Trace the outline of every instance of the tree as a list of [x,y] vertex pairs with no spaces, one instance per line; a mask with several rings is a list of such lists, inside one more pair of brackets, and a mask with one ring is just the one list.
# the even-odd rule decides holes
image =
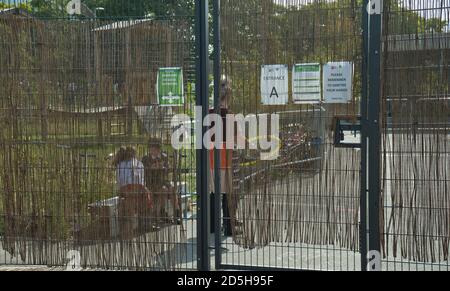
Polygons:
[[9,3],[11,2],[6,1],[6,3],[0,1],[0,10],[14,7],[20,8],[29,11],[30,9],[30,5],[26,3],[20,3],[16,5],[12,4]]
[[158,18],[185,15],[193,15],[194,1],[192,0],[183,1],[167,0],[163,1],[159,0],[135,0],[131,1],[113,0],[86,0],[82,2],[94,10],[101,7],[104,10],[98,11],[98,16],[104,18],[117,18],[140,17],[152,16]]
[[448,24],[447,21],[442,20],[438,18],[432,18],[428,20],[427,19],[425,26],[425,31],[428,32],[440,33],[444,32],[444,31]]
[[67,1],[63,0],[30,0],[29,5],[30,9],[33,15],[40,18],[48,18],[63,17],[67,15],[65,7]]
[[[104,18],[127,19],[133,17],[144,17],[151,16],[159,18],[184,15],[193,15],[194,5],[194,0],[179,1],[173,0],[132,0],[128,1],[118,0],[82,0],[83,3],[89,7],[92,11],[96,11],[98,17]],[[36,17],[43,18],[54,18],[67,17],[66,6],[69,0],[31,0],[27,3],[23,3],[14,5],[10,5],[0,2],[0,10],[11,6],[20,7],[29,11]],[[102,8],[102,10],[98,10],[95,8]]]

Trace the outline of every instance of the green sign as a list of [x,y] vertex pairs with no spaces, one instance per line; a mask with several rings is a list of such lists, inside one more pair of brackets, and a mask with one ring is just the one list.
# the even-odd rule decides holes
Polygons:
[[164,106],[180,106],[184,105],[184,98],[183,77],[183,73],[182,68],[160,68],[158,72],[157,81],[157,94],[159,105]]
[[293,93],[293,100],[295,104],[315,104],[321,102],[321,65],[318,63],[309,63],[307,64],[298,64],[294,65],[293,70],[293,79],[292,83]]

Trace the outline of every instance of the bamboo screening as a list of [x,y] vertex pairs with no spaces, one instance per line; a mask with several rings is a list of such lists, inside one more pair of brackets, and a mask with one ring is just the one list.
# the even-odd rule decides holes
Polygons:
[[[243,247],[251,249],[275,245],[281,249],[301,252],[302,247],[313,250],[317,246],[323,246],[324,252],[340,249],[356,253],[359,249],[360,154],[358,149],[336,149],[333,144],[333,117],[342,115],[356,117],[359,112],[359,96],[360,72],[357,68],[352,102],[344,105],[330,104],[306,105],[262,106],[259,95],[261,66],[273,64],[322,63],[339,60],[353,61],[358,69],[362,46],[359,23],[355,20],[360,8],[354,1],[341,1],[329,4],[327,8],[319,1],[278,1],[279,6],[272,1],[229,1],[222,1],[223,67],[225,74],[233,80],[233,111],[258,114],[280,113],[282,145],[280,158],[276,161],[254,162],[248,160],[249,153],[236,152],[235,164],[234,191],[230,196],[232,211],[236,216],[229,218],[235,221],[234,242]],[[352,254],[344,253],[349,259]],[[291,83],[288,91],[292,93]]]
[[[158,138],[166,145],[171,128],[157,127],[152,120],[167,118],[165,110],[158,110],[155,94],[156,74],[159,67],[182,66],[189,74],[190,62],[190,26],[182,19],[176,23],[163,20],[145,21],[44,20],[32,18],[17,18],[13,16],[0,19],[0,85],[1,122],[0,135],[0,185],[1,189],[0,208],[2,224],[2,247],[25,264],[60,266],[66,264],[68,251],[75,250],[80,251],[83,267],[114,269],[176,269],[185,253],[181,244],[187,239],[184,225],[165,224],[155,231],[147,231],[124,237],[111,235],[112,219],[103,214],[89,212],[92,205],[118,196],[114,167],[108,157],[122,146],[136,146],[139,159],[148,153],[148,138]],[[181,182],[179,168],[182,163],[172,159],[170,176],[175,186]],[[151,120],[146,120],[146,114],[151,108],[154,112]],[[170,195],[178,195],[174,187]],[[118,217],[119,221],[129,217]]]
[[[192,113],[193,96],[187,96],[187,105],[172,112],[156,106],[155,87],[158,67],[182,66],[190,89],[194,83],[193,27],[191,19],[153,20],[83,20],[20,18],[0,18],[0,207],[0,229],[3,233],[2,248],[30,264],[64,265],[69,250],[80,249],[83,266],[102,268],[151,269],[176,269],[185,257],[186,229],[181,225],[169,224],[159,230],[121,239],[112,240],[101,218],[89,214],[89,205],[116,197],[114,169],[107,157],[123,145],[136,145],[140,157],[146,155],[149,137],[160,138],[167,148],[171,129],[160,125],[169,115],[179,112]],[[354,260],[359,249],[360,197],[360,150],[336,148],[333,143],[333,119],[337,116],[356,117],[360,114],[362,42],[360,0],[329,1],[309,0],[255,1],[221,0],[222,72],[233,80],[233,112],[261,114],[276,113],[288,115],[281,123],[282,146],[280,159],[268,162],[255,160],[259,153],[234,152],[233,193],[227,193],[233,227],[233,244],[246,250],[274,245],[284,250],[299,249],[316,250],[342,255],[328,260]],[[384,1],[382,88],[382,188],[380,214],[384,261],[405,264],[413,262],[448,264],[450,228],[449,172],[449,30],[426,21],[433,17],[448,21],[448,5],[443,1],[390,1]],[[342,60],[354,62],[353,100],[347,104],[262,106],[259,94],[261,66],[270,64],[323,63]],[[173,167],[172,179],[176,182],[186,182],[195,191],[194,158],[182,156]],[[89,226],[91,235],[80,236],[75,234]],[[143,112],[152,111],[150,120]]]
[[[383,249],[385,258],[394,258],[399,262],[431,263],[438,267],[448,263],[450,230],[449,226],[450,212],[449,185],[450,173],[449,144],[450,111],[449,104],[449,69],[450,37],[444,28],[432,28],[423,23],[412,27],[407,25],[407,20],[414,17],[408,10],[403,10],[392,1],[385,3],[384,28],[383,83],[383,114],[384,118],[383,145],[383,230]],[[448,25],[448,1],[413,1],[408,8],[425,17],[441,20]]]

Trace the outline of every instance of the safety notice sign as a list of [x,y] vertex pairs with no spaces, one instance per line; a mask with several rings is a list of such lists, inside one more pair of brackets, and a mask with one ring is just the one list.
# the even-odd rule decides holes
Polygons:
[[183,73],[182,68],[160,68],[158,72],[157,79],[157,94],[159,105],[164,106],[183,106],[184,102]]
[[324,65],[323,70],[323,81],[324,103],[347,103],[352,100],[353,82],[353,72],[354,70],[352,62],[331,62]]
[[321,102],[321,65],[318,63],[311,63],[307,64],[298,64],[294,65],[292,77],[293,102],[296,104],[315,104]]

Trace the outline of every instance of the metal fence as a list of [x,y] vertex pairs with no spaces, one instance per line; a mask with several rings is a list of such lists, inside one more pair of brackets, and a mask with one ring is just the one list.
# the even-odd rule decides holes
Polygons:
[[[105,1],[105,7],[97,7],[95,1],[83,1],[82,16],[67,16],[66,1],[55,0],[38,7],[10,0],[0,11],[0,235],[0,265],[26,265],[71,266],[77,258],[83,268],[147,270],[208,270],[215,261],[215,269],[361,270],[448,270],[449,230],[449,80],[449,1],[267,0],[242,1],[234,0],[211,1],[213,26],[208,28],[208,1]],[[274,161],[261,161],[259,151],[233,150],[229,188],[219,184],[219,151],[215,151],[215,165],[212,169],[207,149],[175,151],[171,146],[172,116],[182,112],[194,119],[194,105],[200,105],[204,114],[219,104],[220,79],[223,74],[229,82],[232,94],[231,112],[259,117],[277,114],[280,118],[280,157]],[[321,68],[331,62],[348,62],[353,68],[351,98],[344,103],[294,101],[296,64],[312,64]],[[289,84],[284,93],[291,100],[282,105],[263,105],[260,76],[267,65],[287,65]],[[183,69],[184,105],[176,107],[161,106],[156,96],[158,69],[178,66]],[[122,147],[136,150],[136,160],[142,162],[146,191],[138,189],[121,190],[117,185],[117,157]],[[379,263],[374,252],[381,251]],[[224,233],[229,223],[232,232]]]
[[399,5],[393,1],[385,1],[384,13],[383,48],[383,95],[383,120],[382,157],[383,161],[382,176],[382,230],[383,270],[449,270],[448,250],[449,242],[449,203],[448,194],[450,190],[449,127],[450,129],[449,68],[450,36],[449,25],[450,1],[411,1]]
[[[0,160],[1,175],[0,222],[1,241],[0,264],[64,266],[73,264],[79,257],[81,267],[109,269],[196,269],[195,195],[195,151],[173,151],[170,145],[170,122],[173,114],[192,112],[194,95],[191,88],[195,81],[193,10],[188,5],[184,12],[168,11],[169,7],[177,8],[176,1],[166,3],[167,11],[147,18],[139,11],[145,7],[137,7],[127,1],[119,1],[115,7],[104,7],[104,12],[96,8],[97,16],[68,16],[63,1],[49,2],[48,6],[36,7],[11,1],[0,11],[0,45],[1,49],[0,96],[1,107]],[[160,211],[149,213],[145,208],[146,199],[137,193],[134,200],[127,197],[116,185],[116,166],[114,158],[121,147],[134,147],[137,161],[142,161],[145,168],[145,186],[153,193],[152,204]],[[183,106],[170,109],[160,106],[155,95],[158,69],[163,67],[182,67],[187,101]],[[153,154],[158,156],[160,168],[145,163],[145,158],[154,159]],[[158,146],[156,154],[151,150]]]
[[[235,152],[234,185],[232,197],[237,224],[233,238],[223,238],[221,259],[225,267],[331,270],[361,270],[361,263],[359,253],[360,149],[335,148],[333,132],[335,117],[344,116],[356,122],[359,113],[361,90],[362,35],[360,18],[362,7],[353,1],[338,1],[331,3],[320,1],[244,1],[222,0],[221,5],[222,51],[222,71],[233,81],[233,111],[261,115],[279,113],[282,145],[280,158],[272,162],[255,162],[255,156],[248,152]],[[335,61],[348,61],[354,64],[355,72],[352,99],[348,104],[292,104],[277,106],[263,105],[260,97],[261,71],[264,65],[287,64],[290,71],[295,64],[304,63],[326,64]],[[295,90],[290,83],[289,96]],[[293,77],[290,72],[289,84]]]

